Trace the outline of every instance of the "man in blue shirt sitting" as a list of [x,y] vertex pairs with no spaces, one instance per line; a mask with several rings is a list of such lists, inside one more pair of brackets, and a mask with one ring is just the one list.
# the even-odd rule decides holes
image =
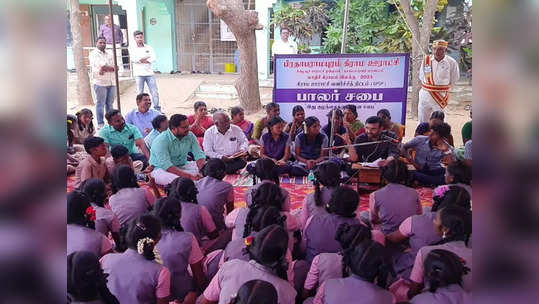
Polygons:
[[137,108],[130,111],[126,116],[126,122],[136,126],[140,132],[143,137],[147,136],[152,130],[152,123],[153,119],[161,114],[160,112],[151,108],[151,104],[150,95],[146,93],[140,93],[136,98]]

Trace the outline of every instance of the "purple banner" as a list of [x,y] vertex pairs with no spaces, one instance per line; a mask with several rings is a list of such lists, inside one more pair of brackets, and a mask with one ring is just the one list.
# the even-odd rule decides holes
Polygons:
[[294,105],[302,105],[306,111],[306,116],[317,116],[321,121],[325,121],[327,112],[334,108],[341,108],[347,104],[355,104],[358,109],[358,118],[363,121],[368,117],[376,115],[377,111],[383,108],[389,110],[394,121],[400,120],[400,123],[405,124],[409,68],[409,53],[401,54],[326,54],[304,55],[275,55],[275,80],[273,96],[275,102],[281,105],[281,117],[288,121],[292,119],[291,110]]

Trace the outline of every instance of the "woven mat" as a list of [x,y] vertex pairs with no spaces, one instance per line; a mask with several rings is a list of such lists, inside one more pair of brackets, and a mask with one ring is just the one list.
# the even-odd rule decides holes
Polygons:
[[[283,182],[283,179],[291,180],[282,176],[280,186],[289,192],[291,196],[291,206],[292,210],[301,208],[302,203],[305,197],[310,193],[314,192],[314,187],[306,181],[299,184],[297,183]],[[252,184],[252,180],[242,182],[241,175],[230,175],[225,178],[225,181],[233,180],[240,184],[245,184],[241,186],[234,185],[235,208],[246,206],[245,205],[245,194]],[[416,188],[416,190],[420,196],[421,204],[424,206],[432,206],[433,189],[424,187]],[[361,194],[360,197],[359,211],[367,210],[369,202],[369,193],[365,194]],[[71,175],[67,177],[67,193],[75,189],[75,175]],[[149,188],[148,184],[141,182],[139,182],[140,187]],[[160,193],[164,196],[164,189],[160,187]]]

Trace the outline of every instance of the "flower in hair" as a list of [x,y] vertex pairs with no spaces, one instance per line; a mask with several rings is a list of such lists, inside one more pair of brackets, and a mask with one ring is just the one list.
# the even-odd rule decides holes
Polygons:
[[96,211],[92,205],[85,210],[85,217],[89,219],[90,221],[94,222],[96,219]]
[[444,196],[446,192],[450,190],[450,189],[449,185],[445,185],[437,187],[434,191],[435,196],[442,197]]
[[154,240],[152,238],[147,237],[140,239],[137,243],[137,250],[139,254],[143,254],[144,252],[144,248],[146,244],[153,244],[154,242]]
[[254,236],[248,236],[250,237],[246,237],[244,241],[245,245],[247,246],[251,246],[254,240]]

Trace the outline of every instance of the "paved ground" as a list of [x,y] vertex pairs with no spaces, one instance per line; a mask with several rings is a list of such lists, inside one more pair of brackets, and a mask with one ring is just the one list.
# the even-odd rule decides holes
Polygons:
[[[239,76],[226,74],[221,75],[205,74],[157,74],[157,79],[161,105],[164,112],[167,116],[177,113],[189,114],[193,112],[193,103],[200,99],[193,96],[194,92],[203,82],[213,84],[232,84]],[[463,80],[455,87],[451,103],[446,109],[446,120],[451,126],[456,146],[462,145],[460,130],[465,123],[470,120],[468,112],[464,110],[465,105],[471,105],[472,93],[470,84]],[[136,107],[135,98],[137,93],[134,80],[124,80],[120,83],[122,112],[125,113]],[[75,73],[68,73],[67,99],[67,113],[73,113],[83,107],[77,106],[76,84],[77,78]],[[204,98],[209,108],[220,108],[226,110],[233,106],[239,105],[239,99],[228,100]],[[262,105],[272,101],[272,88],[267,86],[273,83],[266,80],[260,90]],[[413,137],[415,129],[418,124],[417,120],[412,119],[408,112],[406,127],[406,139]],[[264,115],[263,111],[246,115],[247,119],[254,121]],[[94,110],[94,105],[89,107]]]

